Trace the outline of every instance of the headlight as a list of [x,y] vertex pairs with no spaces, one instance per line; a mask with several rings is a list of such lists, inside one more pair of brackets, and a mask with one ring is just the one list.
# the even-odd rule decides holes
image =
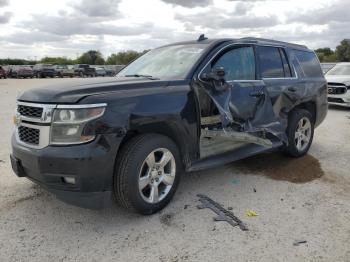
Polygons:
[[50,144],[77,144],[92,141],[95,137],[95,135],[84,135],[83,132],[85,126],[88,122],[92,120],[101,117],[104,113],[106,104],[98,104],[96,105],[67,106],[61,105],[57,107],[54,111],[52,121],[50,140]]

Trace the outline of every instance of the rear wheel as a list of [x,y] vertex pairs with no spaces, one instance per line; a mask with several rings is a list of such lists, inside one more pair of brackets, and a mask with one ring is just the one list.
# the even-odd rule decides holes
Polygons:
[[136,137],[127,142],[120,152],[118,153],[116,170],[114,176],[114,191],[117,202],[127,209],[133,211],[143,214],[152,214],[164,208],[169,202],[177,189],[182,171],[182,166],[180,156],[177,147],[172,140],[164,136],[155,134],[144,134]]
[[308,151],[313,141],[314,129],[313,119],[311,114],[309,111],[302,109],[297,109],[292,112],[290,116],[287,130],[288,142],[288,146],[284,146],[284,151],[289,155],[295,157],[299,157],[305,155]]

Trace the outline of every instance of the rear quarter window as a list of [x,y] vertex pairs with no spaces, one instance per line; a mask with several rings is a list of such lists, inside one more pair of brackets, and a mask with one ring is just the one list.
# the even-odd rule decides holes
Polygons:
[[262,46],[258,46],[258,57],[260,65],[261,77],[264,78],[285,78],[284,67],[279,49],[275,47]]
[[306,51],[295,50],[293,51],[298,61],[305,76],[306,77],[312,77],[310,78],[317,77],[323,77],[323,74],[319,61],[316,56],[315,53]]

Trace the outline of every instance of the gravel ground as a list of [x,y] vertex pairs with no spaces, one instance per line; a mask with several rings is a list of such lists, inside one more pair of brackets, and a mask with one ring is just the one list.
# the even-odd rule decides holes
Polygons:
[[[15,107],[15,99],[19,92],[51,82],[68,81],[65,79],[35,79],[31,80],[0,80],[0,247],[1,261],[265,261],[350,261],[350,109],[331,108],[325,121],[316,131],[313,145],[308,156],[300,159],[292,159],[286,158],[277,153],[258,156],[218,168],[184,175],[178,191],[170,205],[160,213],[150,216],[141,216],[128,213],[118,207],[97,211],[83,209],[63,203],[25,178],[17,178],[12,172],[9,161],[10,147],[10,136],[13,129],[12,118]],[[213,222],[214,213],[208,209],[200,210],[196,208],[198,193],[205,194],[228,208],[248,226],[249,231],[243,231],[224,222]],[[248,209],[258,213],[257,217],[249,217],[245,214]],[[298,245],[294,245],[295,241],[307,241]]]

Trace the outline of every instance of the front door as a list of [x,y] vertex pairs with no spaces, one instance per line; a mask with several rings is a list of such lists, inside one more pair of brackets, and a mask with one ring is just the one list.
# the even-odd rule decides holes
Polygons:
[[206,157],[212,155],[229,151],[243,146],[250,143],[255,143],[266,147],[271,146],[271,142],[266,137],[266,133],[282,138],[284,131],[281,123],[274,113],[271,100],[263,80],[258,80],[257,66],[254,46],[245,45],[243,46],[233,45],[220,53],[212,59],[210,63],[200,73],[199,80],[197,84],[199,97],[199,102],[202,114],[201,145],[201,157]]

